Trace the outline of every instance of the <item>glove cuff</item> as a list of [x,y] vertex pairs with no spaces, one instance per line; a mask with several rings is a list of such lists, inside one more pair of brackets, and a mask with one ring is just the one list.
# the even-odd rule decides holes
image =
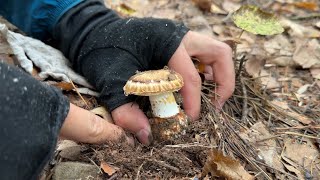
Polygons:
[[87,35],[96,25],[102,21],[107,22],[112,22],[121,18],[114,12],[110,9],[106,8],[102,1],[98,0],[90,0],[84,1],[76,6],[72,8],[62,16],[57,24],[53,28],[52,34],[54,39],[54,43],[57,48],[61,50],[66,57],[72,62],[75,67],[76,65],[74,60],[77,55],[78,51],[81,47],[83,41]]

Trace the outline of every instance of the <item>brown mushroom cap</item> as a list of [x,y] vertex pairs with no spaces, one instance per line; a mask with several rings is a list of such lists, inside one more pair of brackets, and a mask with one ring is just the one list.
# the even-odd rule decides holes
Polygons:
[[146,96],[157,95],[162,93],[169,92],[178,91],[184,85],[182,76],[174,71],[172,70],[166,69],[162,69],[160,70],[151,70],[138,73],[131,77],[127,82],[123,89],[126,95],[135,94],[133,95]]

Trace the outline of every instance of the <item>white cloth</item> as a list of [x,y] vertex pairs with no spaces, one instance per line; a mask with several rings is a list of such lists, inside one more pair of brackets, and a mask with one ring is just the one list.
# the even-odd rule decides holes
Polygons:
[[43,78],[51,77],[57,80],[61,80],[63,81],[70,82],[70,79],[75,83],[83,86],[89,88],[93,88],[85,79],[85,78],[73,71],[70,66],[70,62],[65,58],[61,52],[54,48],[45,44],[39,40],[28,37],[18,33],[13,32],[8,29],[5,24],[0,23],[0,32],[6,39],[10,45],[13,52],[22,67],[26,71],[31,74],[33,69],[33,64],[42,70],[39,74],[40,77]]

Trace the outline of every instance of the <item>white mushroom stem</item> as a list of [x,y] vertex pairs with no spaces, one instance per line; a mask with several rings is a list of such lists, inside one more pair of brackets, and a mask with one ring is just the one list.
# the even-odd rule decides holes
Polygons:
[[167,92],[169,93],[161,93],[163,94],[149,96],[149,99],[152,107],[153,115],[160,118],[167,118],[172,117],[179,113],[180,109],[176,102],[175,98],[172,92]]

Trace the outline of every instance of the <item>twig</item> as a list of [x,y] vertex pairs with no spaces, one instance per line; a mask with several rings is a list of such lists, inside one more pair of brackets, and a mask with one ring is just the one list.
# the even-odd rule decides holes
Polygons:
[[304,137],[312,139],[316,139],[320,140],[320,137],[318,137],[307,135],[302,134],[293,132],[279,132],[277,133],[283,134],[292,135]]
[[282,170],[277,169],[273,167],[259,161],[253,159],[253,161],[257,163],[258,164],[260,164],[266,167],[270,168],[274,170],[282,173],[288,175],[286,176],[290,176],[296,178],[297,178],[297,177],[289,173]]
[[156,163],[159,165],[171,170],[177,173],[180,173],[180,170],[176,167],[172,166],[168,164],[163,161],[161,161],[154,159],[145,159],[148,161]]
[[163,147],[170,148],[181,148],[196,147],[202,147],[212,149],[210,148],[215,148],[218,146],[207,146],[199,144],[193,143],[189,143],[191,144],[184,144],[170,145],[166,145]]
[[283,130],[298,129],[320,129],[320,126],[297,126],[293,127],[281,128],[274,128],[277,130]]
[[247,90],[245,86],[244,80],[241,78],[240,82],[241,82],[242,89],[244,98],[243,99],[242,114],[241,121],[244,122],[246,121],[248,112],[248,107],[247,94]]
[[88,158],[97,168],[99,171],[99,173],[103,174],[102,170],[101,170],[100,166],[99,166],[90,158]]
[[139,180],[140,172],[143,166],[146,162],[145,161],[139,166],[135,180]]
[[77,89],[74,84],[72,80],[69,78],[71,84],[75,90],[78,95],[82,100],[85,104],[88,109],[89,107],[89,106],[82,96]]
[[315,160],[317,159],[319,155],[316,155],[313,159],[311,163],[310,171],[311,175],[313,172],[313,168]]
[[243,67],[244,62],[246,58],[246,56],[242,56],[239,63],[239,67],[236,75],[236,79],[239,78]]
[[256,142],[260,142],[269,140],[275,138],[283,136],[281,135],[277,135],[269,137],[262,139],[256,141]]

